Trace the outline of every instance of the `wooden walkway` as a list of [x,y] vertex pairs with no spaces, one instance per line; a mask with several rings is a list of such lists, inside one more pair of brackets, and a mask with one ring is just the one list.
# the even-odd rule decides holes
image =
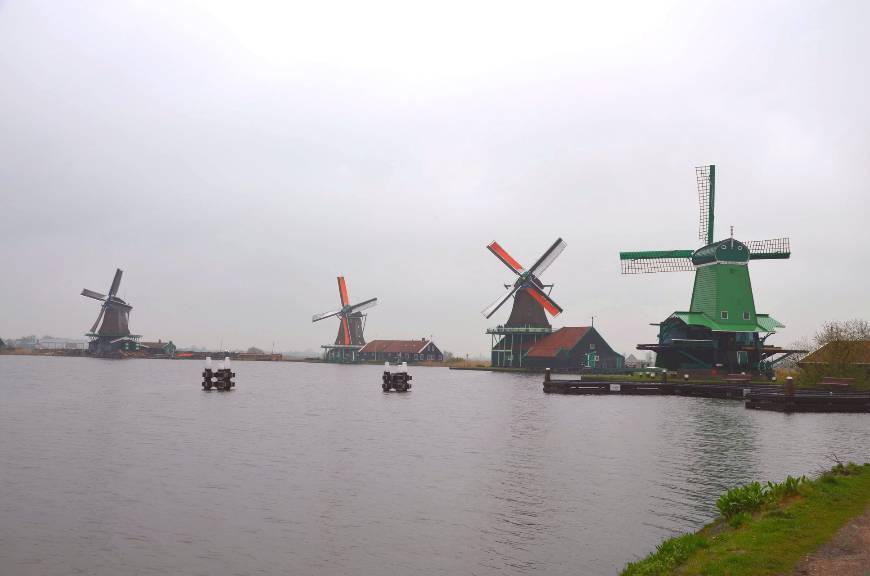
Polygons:
[[750,383],[736,384],[730,383],[684,383],[674,382],[600,381],[549,379],[545,376],[542,390],[546,393],[589,395],[668,395],[731,399],[744,401],[747,409],[770,410],[784,412],[855,412],[870,413],[870,392],[848,392],[817,390],[798,390],[792,395],[786,394],[782,386]]

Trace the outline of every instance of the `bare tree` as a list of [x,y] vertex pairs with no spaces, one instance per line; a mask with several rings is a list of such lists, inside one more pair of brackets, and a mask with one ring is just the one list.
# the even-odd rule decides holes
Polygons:
[[831,342],[849,342],[870,340],[870,323],[866,320],[856,318],[848,321],[833,321],[825,323],[820,331],[815,334],[815,342],[817,347],[821,347]]

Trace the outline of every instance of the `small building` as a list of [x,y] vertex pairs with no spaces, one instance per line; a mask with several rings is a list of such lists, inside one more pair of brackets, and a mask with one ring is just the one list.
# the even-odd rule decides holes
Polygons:
[[524,365],[529,368],[578,369],[614,370],[624,368],[624,357],[613,350],[594,327],[563,327],[542,338],[530,346],[525,355]]
[[73,340],[61,338],[40,338],[34,346],[34,349],[42,351],[49,350],[86,350],[89,342],[82,340]]
[[870,340],[855,340],[853,341],[834,341],[826,344],[817,350],[809,354],[799,361],[798,365],[802,370],[811,374],[812,379],[819,379],[826,376],[839,377],[850,377],[862,379],[870,377]]
[[177,348],[172,341],[162,342],[162,340],[158,340],[157,342],[138,342],[138,350],[143,352],[149,356],[166,356],[171,358],[175,356]]
[[433,341],[425,339],[418,340],[373,340],[364,345],[358,352],[359,359],[363,361],[392,362],[392,363],[407,362],[443,361],[443,354]]
[[646,364],[633,355],[634,354],[629,354],[625,359],[624,364],[625,368],[632,369],[643,368]]

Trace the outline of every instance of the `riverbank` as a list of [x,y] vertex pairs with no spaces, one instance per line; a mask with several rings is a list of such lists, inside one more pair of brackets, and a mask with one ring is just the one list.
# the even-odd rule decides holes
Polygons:
[[[866,566],[860,556],[869,553],[861,544],[867,536],[863,530],[870,525],[870,464],[858,465],[837,465],[814,480],[788,478],[783,483],[762,485],[757,483],[729,490],[716,502],[722,516],[697,532],[669,539],[658,546],[656,552],[637,562],[629,563],[622,572],[622,576],[638,576],[676,574],[687,575],[713,575],[822,574],[814,568],[839,567],[837,573],[846,576],[853,573],[848,571],[849,565],[861,570]],[[848,540],[854,546],[825,546],[833,540]]]

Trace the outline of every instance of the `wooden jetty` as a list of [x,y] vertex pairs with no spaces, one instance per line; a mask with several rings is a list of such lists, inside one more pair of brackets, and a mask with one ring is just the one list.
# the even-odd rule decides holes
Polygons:
[[745,408],[786,412],[855,412],[870,413],[870,392],[846,392],[835,390],[794,390],[793,386],[785,386],[739,381],[693,383],[660,381],[601,381],[577,379],[552,379],[548,370],[544,374],[543,391],[547,393],[586,395],[669,395],[740,400],[745,402]]
[[749,409],[766,410],[785,412],[837,412],[870,413],[870,393],[862,392],[847,392],[816,390],[801,390],[791,394],[787,394],[781,391],[775,392],[762,392],[751,394],[746,398],[745,407]]

